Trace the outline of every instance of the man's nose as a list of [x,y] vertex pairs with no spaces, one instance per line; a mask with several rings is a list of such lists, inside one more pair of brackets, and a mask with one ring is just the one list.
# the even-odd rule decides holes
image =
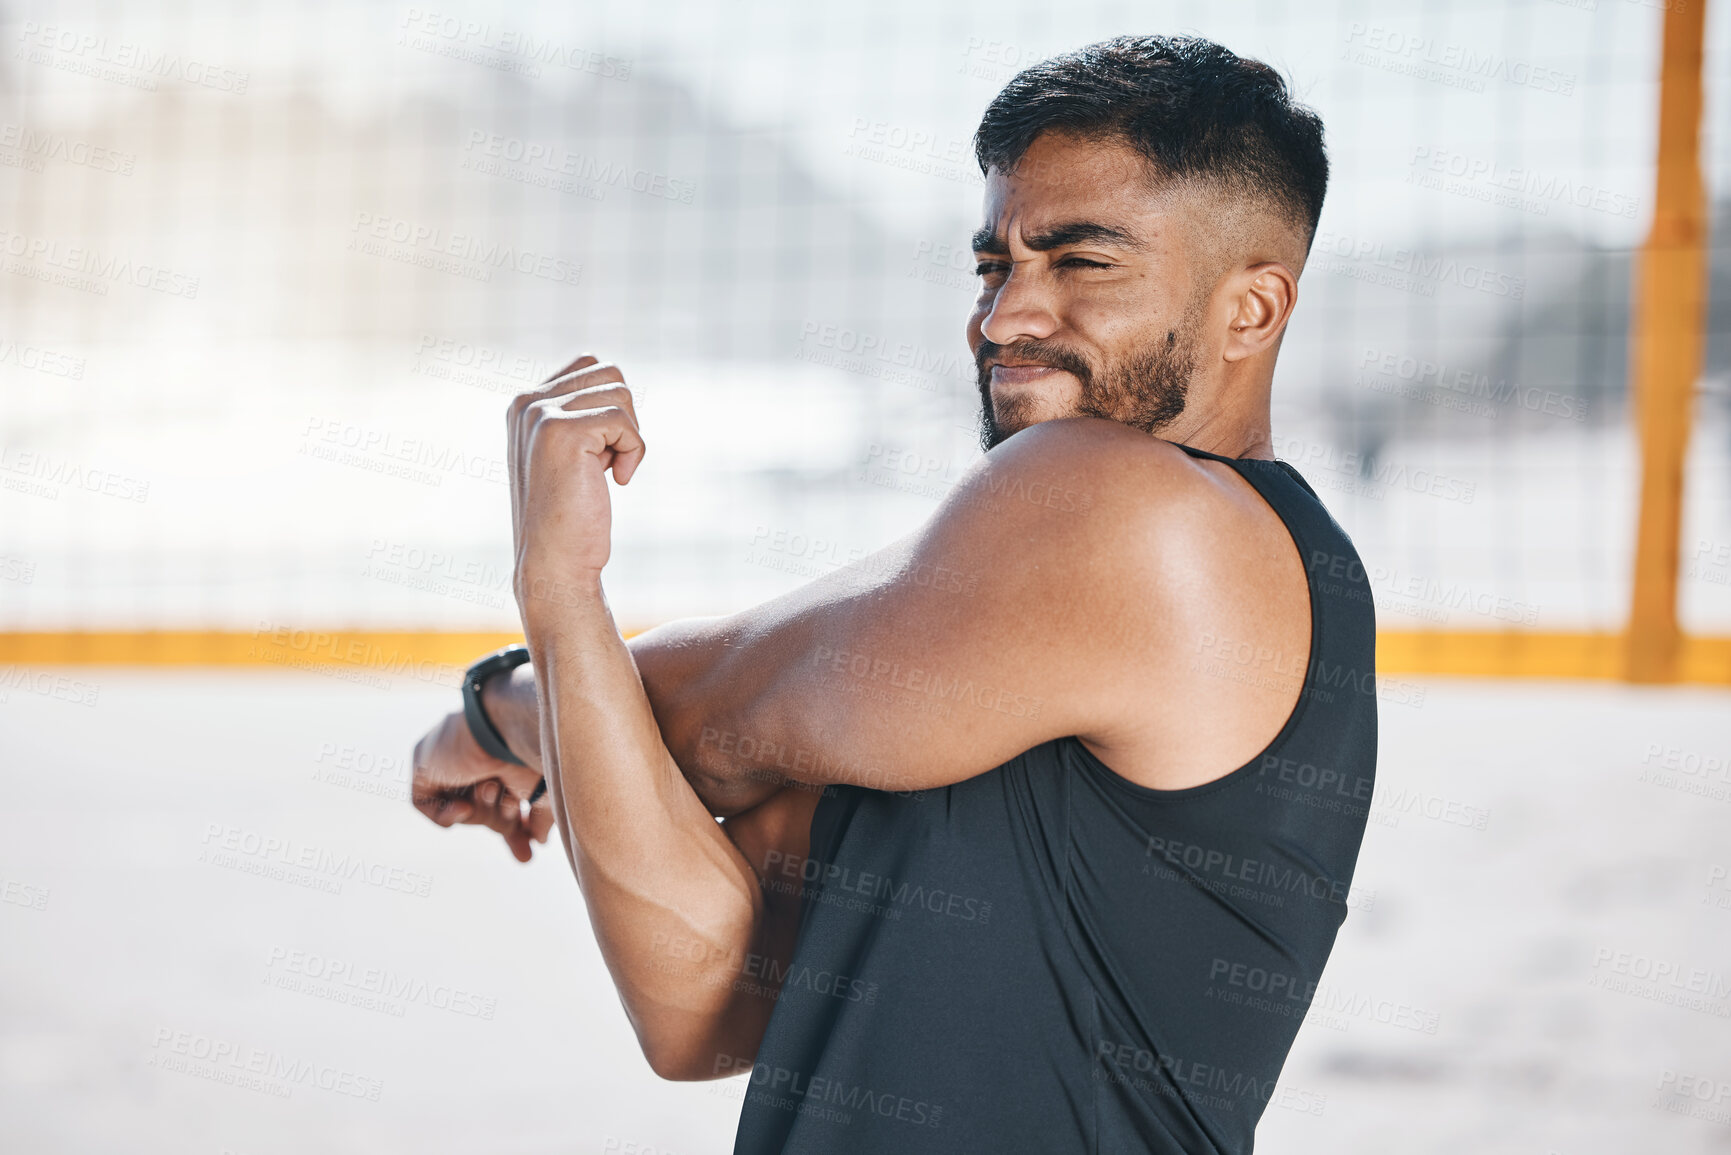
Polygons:
[[980,328],[985,339],[1001,346],[1008,346],[1025,339],[1046,339],[1056,332],[1059,326],[1048,287],[1038,273],[1024,264],[1013,268],[997,292]]

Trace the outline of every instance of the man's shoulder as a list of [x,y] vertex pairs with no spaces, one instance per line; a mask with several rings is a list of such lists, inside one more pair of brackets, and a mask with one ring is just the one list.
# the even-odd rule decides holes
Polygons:
[[[1226,461],[1193,456],[1180,446],[1125,426],[1097,419],[1069,419],[1036,425],[1017,434],[988,456],[987,477],[996,471],[1000,493],[1037,486],[1068,486],[1088,512],[1060,517],[1005,508],[997,528],[981,530],[1012,569],[1040,568],[1021,589],[1024,627],[1076,657],[1065,673],[1090,696],[1089,725],[1077,732],[1091,751],[1118,774],[1146,788],[1180,789],[1207,783],[1242,765],[1271,742],[1296,707],[1310,642],[1310,603],[1305,569],[1295,540],[1281,516],[1242,472]],[[1223,640],[1277,660],[1281,678],[1264,677],[1260,668],[1226,669],[1220,677],[1198,676],[1193,663],[1201,648]]]
[[1177,444],[1119,422],[1096,417],[1067,417],[1037,423],[1011,436],[987,455],[988,463],[999,467],[1027,469],[1063,465],[1105,481],[1181,482],[1188,476],[1200,476],[1195,459]]
[[1286,536],[1277,515],[1229,464],[1189,455],[1181,446],[1120,423],[1098,418],[1080,417],[1041,422],[1018,433],[988,454],[980,469],[965,482],[962,506],[980,517],[997,519],[1006,530],[1031,542],[1049,541],[1106,565],[1116,564],[1163,569],[1176,556],[1198,563],[1215,553],[1240,554],[1247,538],[1268,547]]

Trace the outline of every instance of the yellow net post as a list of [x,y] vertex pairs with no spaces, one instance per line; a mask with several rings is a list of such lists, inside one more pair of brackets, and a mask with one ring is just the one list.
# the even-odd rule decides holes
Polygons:
[[1699,160],[1705,3],[1668,5],[1664,15],[1655,206],[1651,231],[1637,263],[1631,335],[1631,383],[1638,408],[1641,449],[1641,488],[1631,609],[1627,632],[1626,677],[1635,682],[1677,681],[1682,643],[1677,607],[1684,460],[1688,444],[1693,393],[1702,365],[1707,294],[1707,214]]

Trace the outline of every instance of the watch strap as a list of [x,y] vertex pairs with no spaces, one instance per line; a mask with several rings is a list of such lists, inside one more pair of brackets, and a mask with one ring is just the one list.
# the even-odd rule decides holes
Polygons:
[[[530,658],[527,646],[515,645],[506,647],[477,661],[466,672],[463,687],[464,713],[470,732],[482,750],[495,759],[518,765],[527,764],[513,753],[486,712],[481,699],[481,688],[488,678],[529,662]],[[538,790],[545,790],[544,779]]]

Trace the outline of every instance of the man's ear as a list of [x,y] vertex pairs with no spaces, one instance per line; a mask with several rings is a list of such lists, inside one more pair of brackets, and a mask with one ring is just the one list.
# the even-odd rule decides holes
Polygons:
[[1285,264],[1280,262],[1264,262],[1245,269],[1234,278],[1234,313],[1229,326],[1223,357],[1226,361],[1246,360],[1276,347],[1296,303],[1297,278]]

